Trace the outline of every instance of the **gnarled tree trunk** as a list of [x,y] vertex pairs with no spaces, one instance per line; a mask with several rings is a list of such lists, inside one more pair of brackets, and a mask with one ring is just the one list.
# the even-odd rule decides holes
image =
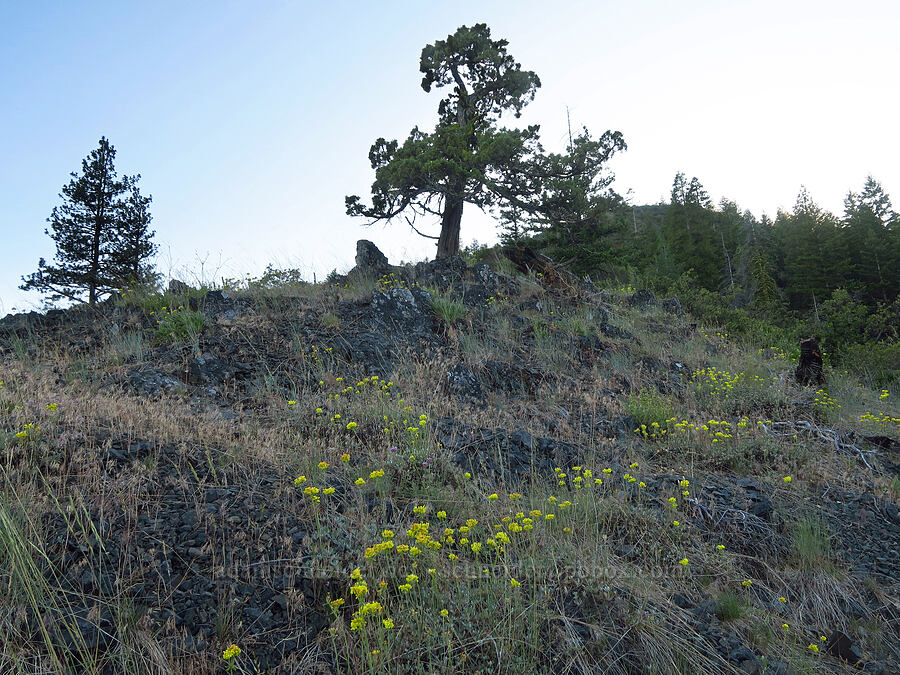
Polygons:
[[464,202],[461,198],[447,196],[445,202],[445,208],[442,215],[442,225],[437,247],[436,259],[449,257],[459,254],[460,225]]

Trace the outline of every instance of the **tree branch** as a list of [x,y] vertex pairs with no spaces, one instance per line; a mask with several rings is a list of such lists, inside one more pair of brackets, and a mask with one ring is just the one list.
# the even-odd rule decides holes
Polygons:
[[435,240],[439,240],[439,237],[437,236],[428,235],[423,233],[415,227],[413,223],[414,221],[409,219],[408,217],[405,217],[407,223],[413,231],[423,237]]

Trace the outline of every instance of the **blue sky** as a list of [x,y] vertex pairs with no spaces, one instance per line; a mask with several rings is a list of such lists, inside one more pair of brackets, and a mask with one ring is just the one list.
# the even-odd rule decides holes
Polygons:
[[[422,47],[466,24],[486,22],[524,68],[536,71],[544,84],[518,124],[540,123],[546,149],[564,149],[567,105],[575,127],[622,130],[630,149],[613,162],[618,192],[633,191],[635,203],[654,203],[667,196],[676,170],[698,176],[715,200],[726,197],[759,215],[791,207],[802,183],[820,205],[839,212],[848,189],[858,190],[871,172],[900,203],[900,127],[897,123],[900,9],[895,2],[559,2],[550,10],[547,2],[168,2],[0,2],[0,246],[0,314],[37,305],[38,297],[15,290],[22,276],[36,270],[38,257],[53,258],[53,242],[43,232],[61,188],[104,134],[116,146],[119,173],[142,173],[142,192],[151,194],[160,271],[192,281],[259,273],[267,263],[301,268],[309,279],[351,267],[357,238],[372,238],[394,262],[425,259],[433,253],[433,243],[415,236],[403,224],[365,229],[344,214],[344,195],[367,195],[373,177],[366,155],[376,137],[404,138],[413,126],[433,127],[440,90],[425,95],[419,85],[418,59]],[[494,222],[470,208],[463,215],[462,241],[493,241]]]

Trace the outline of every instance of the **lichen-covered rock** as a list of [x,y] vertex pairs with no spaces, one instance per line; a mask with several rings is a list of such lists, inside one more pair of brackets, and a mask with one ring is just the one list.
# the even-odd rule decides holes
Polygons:
[[446,372],[445,377],[444,386],[447,393],[467,399],[479,400],[484,397],[484,392],[478,378],[471,368],[461,363]]
[[128,374],[127,381],[128,386],[136,393],[141,396],[150,397],[157,397],[167,392],[182,386],[182,383],[174,377],[158,369],[147,367],[139,367],[134,369]]
[[405,332],[407,337],[412,334],[424,334],[431,326],[433,314],[431,304],[431,297],[428,292],[418,287],[408,288],[395,286],[385,290],[377,290],[373,292],[371,304],[372,315],[376,322],[386,327]]

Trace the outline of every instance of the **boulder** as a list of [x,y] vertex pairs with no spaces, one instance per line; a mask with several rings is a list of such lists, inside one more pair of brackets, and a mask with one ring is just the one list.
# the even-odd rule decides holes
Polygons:
[[188,362],[187,380],[193,384],[207,386],[219,386],[227,380],[233,379],[240,374],[246,374],[250,369],[245,364],[238,364],[233,366],[221,359],[213,358],[195,357]]
[[213,319],[225,321],[232,321],[239,315],[239,309],[237,303],[233,300],[228,292],[223,290],[217,290],[206,293],[203,305],[204,313]]
[[191,286],[177,279],[170,279],[168,286],[168,292],[174,295],[183,295],[188,293],[193,290]]
[[385,290],[377,290],[372,293],[371,310],[375,323],[389,329],[399,337],[406,339],[425,336],[431,325],[433,317],[430,294],[419,287],[407,288],[394,286]]
[[650,290],[638,290],[628,298],[628,304],[633,307],[647,307],[655,305],[657,301],[655,296]]
[[661,303],[663,310],[676,316],[682,316],[684,313],[682,306],[678,297],[673,296],[662,300]]
[[414,282],[444,290],[450,288],[462,281],[467,269],[465,261],[460,256],[452,256],[416,264],[413,270]]
[[383,254],[373,242],[366,240],[359,240],[356,245],[355,270],[358,274],[367,274],[376,275],[387,271],[390,267],[387,257]]

